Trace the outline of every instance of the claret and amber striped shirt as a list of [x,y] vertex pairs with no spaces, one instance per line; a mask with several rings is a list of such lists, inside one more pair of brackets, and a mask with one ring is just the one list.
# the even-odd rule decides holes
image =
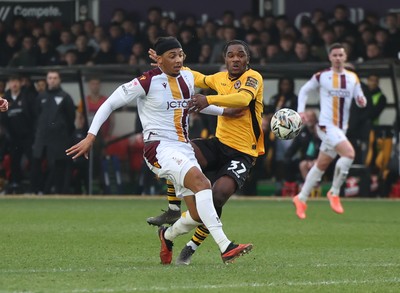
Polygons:
[[317,73],[300,89],[298,97],[298,107],[297,111],[300,113],[304,112],[307,100],[310,92],[315,90],[319,91],[320,105],[319,125],[324,126],[334,125],[345,131],[347,130],[351,103],[353,98],[364,97],[358,76],[353,71],[344,70],[340,73],[334,72],[331,68]]

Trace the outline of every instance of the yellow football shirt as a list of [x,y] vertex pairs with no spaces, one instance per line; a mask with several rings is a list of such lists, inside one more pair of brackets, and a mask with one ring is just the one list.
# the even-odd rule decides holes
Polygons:
[[233,107],[248,106],[243,116],[238,118],[234,118],[222,116],[218,116],[218,120],[216,132],[216,137],[224,144],[239,151],[255,157],[264,154],[264,135],[261,127],[263,107],[263,80],[261,74],[249,68],[246,72],[236,79],[229,78],[228,72],[221,72],[211,75],[204,75],[196,71],[192,71],[195,78],[195,86],[201,88],[210,88],[216,91],[218,95],[207,96],[207,99],[210,104],[226,107]]

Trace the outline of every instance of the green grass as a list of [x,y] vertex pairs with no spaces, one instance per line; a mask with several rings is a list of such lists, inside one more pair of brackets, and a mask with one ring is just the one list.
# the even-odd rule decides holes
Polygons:
[[[35,198],[7,197],[0,200],[0,292],[232,292],[400,292],[400,201],[376,200],[344,201],[345,214],[337,215],[331,212],[326,201],[310,201],[306,221],[297,220],[290,200],[230,200],[223,212],[224,229],[230,239],[240,242],[253,242],[254,250],[231,265],[223,265],[217,247],[210,237],[197,252],[190,266],[164,266],[159,263],[159,243],[155,227],[148,226],[145,220],[148,216],[157,214],[166,204],[164,199],[124,198]],[[191,234],[175,240],[175,251],[177,255]]]

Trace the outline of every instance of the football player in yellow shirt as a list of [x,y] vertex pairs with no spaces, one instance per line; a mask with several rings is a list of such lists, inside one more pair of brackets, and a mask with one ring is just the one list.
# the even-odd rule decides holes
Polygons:
[[[201,88],[209,88],[215,90],[218,94],[206,96],[198,94],[194,95],[190,103],[192,111],[198,111],[210,104],[224,107],[239,108],[245,107],[240,117],[218,116],[216,136],[208,139],[196,139],[191,141],[198,161],[204,172],[211,171],[216,172],[212,187],[214,203],[217,212],[220,216],[222,212],[222,207],[234,192],[241,188],[249,174],[250,170],[254,165],[257,157],[264,153],[264,145],[263,132],[261,127],[263,110],[263,80],[261,75],[249,67],[250,55],[248,46],[245,42],[238,40],[232,40],[225,45],[223,52],[227,71],[206,75],[193,71],[195,79],[195,86]],[[171,224],[181,216],[179,198],[175,197],[173,185],[169,183],[167,192],[169,203],[169,207],[167,211],[159,216],[148,218],[147,223],[154,225]],[[189,265],[192,256],[196,249],[209,234],[208,229],[203,225],[197,228],[194,235],[181,252],[176,263]]]

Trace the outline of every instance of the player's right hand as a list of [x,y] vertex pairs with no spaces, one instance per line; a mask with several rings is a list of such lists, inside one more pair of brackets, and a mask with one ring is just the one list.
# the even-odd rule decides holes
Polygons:
[[75,159],[83,155],[87,160],[88,158],[90,149],[95,139],[94,135],[90,133],[89,132],[85,139],[82,140],[78,143],[74,145],[70,148],[66,150],[66,155],[70,156],[73,155],[72,159]]

